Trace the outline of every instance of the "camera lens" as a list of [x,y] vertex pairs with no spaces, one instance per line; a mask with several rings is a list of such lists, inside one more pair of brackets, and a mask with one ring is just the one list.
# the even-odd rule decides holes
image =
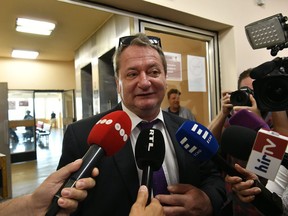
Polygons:
[[280,79],[278,76],[278,79],[274,80],[276,79],[269,80],[266,84],[265,92],[267,101],[265,102],[273,104],[286,103],[288,102],[288,89],[287,80]]
[[237,91],[232,92],[230,97],[230,101],[233,106],[251,106],[251,102],[249,97],[249,93],[248,93],[245,91],[241,90],[237,90]]
[[265,111],[276,111],[287,110],[288,108],[288,76],[286,75],[275,75],[271,76],[268,76],[264,78],[257,80],[254,81],[253,84],[255,92],[255,98],[257,102],[258,108]]

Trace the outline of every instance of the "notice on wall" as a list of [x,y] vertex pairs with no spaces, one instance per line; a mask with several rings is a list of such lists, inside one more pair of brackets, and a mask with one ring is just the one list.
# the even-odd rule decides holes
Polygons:
[[177,53],[164,52],[167,63],[167,80],[180,81],[182,81],[182,69],[181,54]]
[[206,79],[205,62],[205,58],[203,57],[188,55],[187,57],[188,79],[188,91],[191,92],[206,92]]

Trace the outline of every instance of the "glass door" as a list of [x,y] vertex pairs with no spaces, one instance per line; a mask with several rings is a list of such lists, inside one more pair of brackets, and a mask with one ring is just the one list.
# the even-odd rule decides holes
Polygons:
[[[56,136],[57,134],[63,136],[63,132],[67,127],[70,124],[75,120],[74,90],[61,91],[57,90],[53,91],[39,90],[30,91],[12,90],[8,90],[8,100],[9,108],[8,112],[9,126],[9,144],[11,156],[11,162],[13,163],[33,160],[37,159],[37,147],[38,149],[38,155],[40,152],[39,148],[49,150],[53,150],[49,146],[50,134]],[[50,131],[49,135],[44,138],[39,135],[39,130],[44,130],[44,125],[49,125]],[[51,142],[54,142],[52,135]]]
[[34,91],[20,91],[8,90],[8,103],[9,135],[9,145],[11,156],[11,161],[12,163],[24,161],[35,160],[37,156],[36,155],[36,145],[35,126],[35,122],[34,95]]

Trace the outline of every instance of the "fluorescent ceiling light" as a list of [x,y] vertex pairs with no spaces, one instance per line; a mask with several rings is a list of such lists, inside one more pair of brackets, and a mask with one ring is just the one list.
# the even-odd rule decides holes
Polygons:
[[36,51],[20,50],[13,50],[12,53],[12,57],[17,58],[35,59],[36,59],[39,54],[40,53]]
[[29,19],[23,18],[17,18],[16,23],[16,31],[28,33],[46,35],[50,35],[51,33],[55,28],[55,24],[50,22],[41,21]]

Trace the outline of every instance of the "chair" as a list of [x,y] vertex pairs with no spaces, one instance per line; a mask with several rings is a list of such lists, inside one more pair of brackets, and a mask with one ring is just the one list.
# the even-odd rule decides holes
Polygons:
[[45,123],[44,122],[42,130],[39,129],[37,130],[36,131],[38,143],[39,141],[42,145],[43,143],[43,138],[45,137],[46,139],[45,144],[48,145],[49,145],[49,136],[51,132],[51,124]]
[[36,126],[36,131],[42,131],[43,130],[44,122],[40,121],[37,121]]

